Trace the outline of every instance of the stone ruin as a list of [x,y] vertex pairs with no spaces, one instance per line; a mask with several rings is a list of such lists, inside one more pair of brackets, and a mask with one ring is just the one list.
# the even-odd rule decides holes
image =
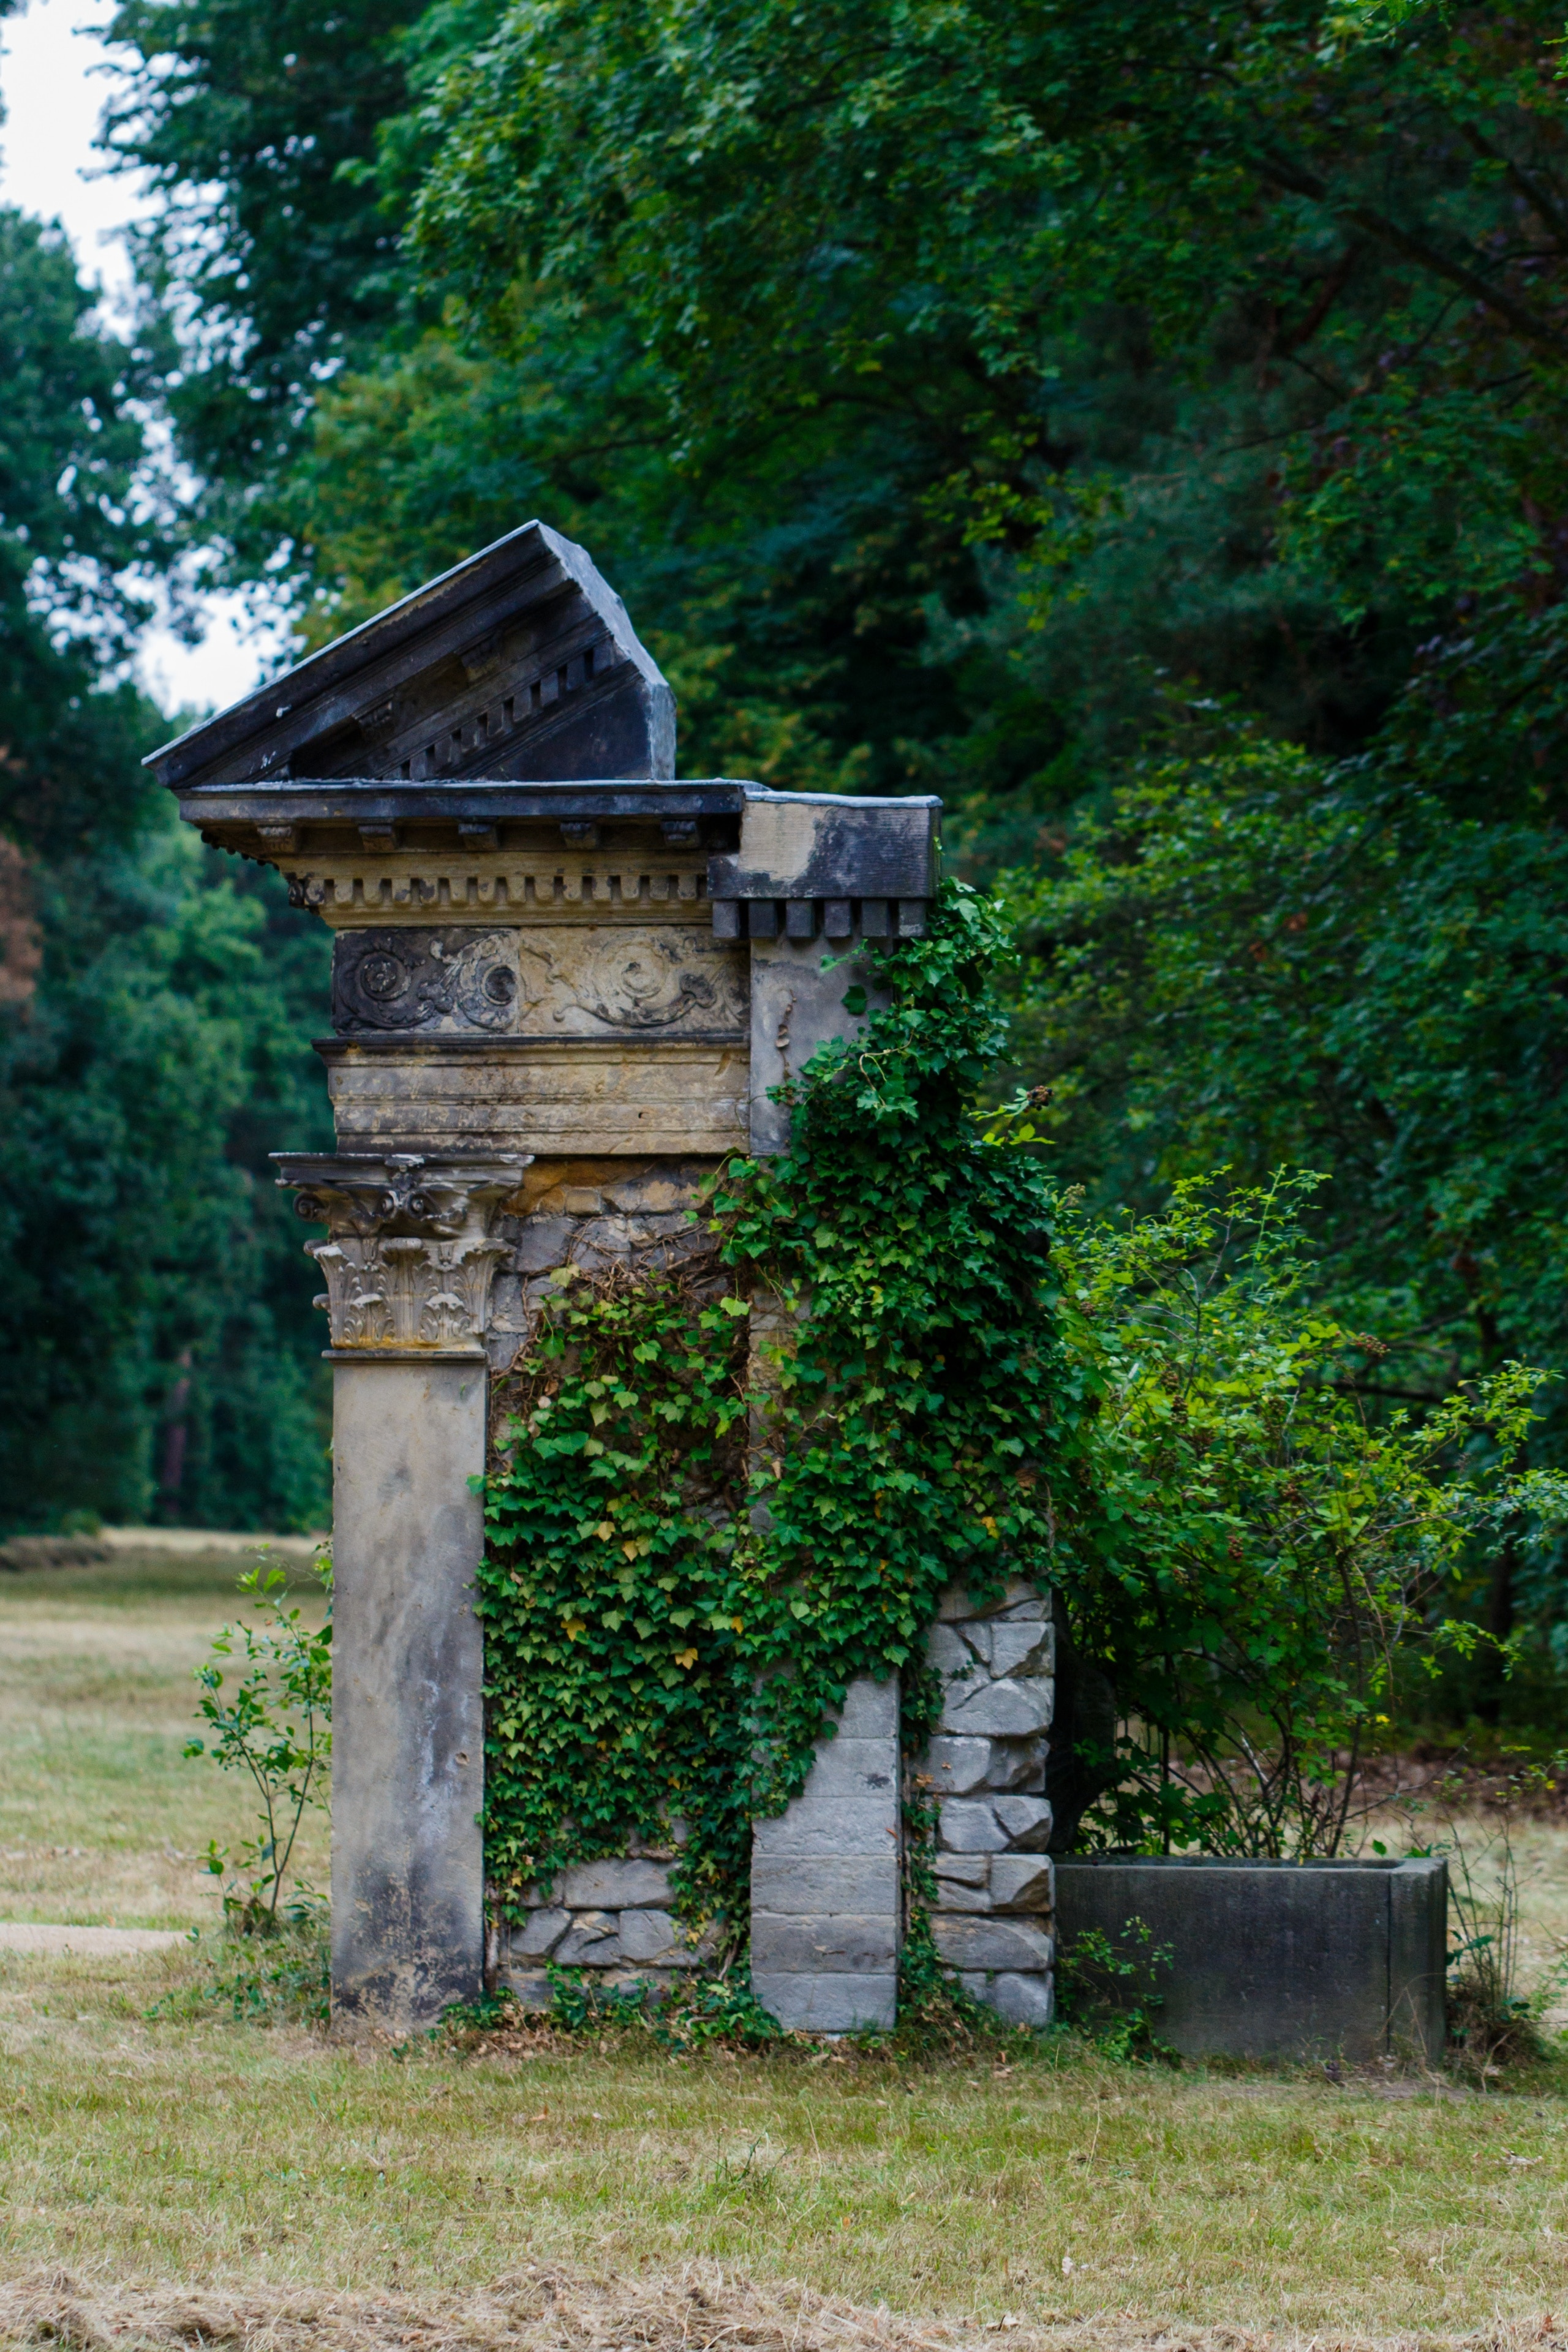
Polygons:
[[[729,1151],[775,1152],[787,1142],[787,1114],[768,1095],[827,1038],[857,1032],[842,1001],[855,969],[821,970],[864,941],[920,931],[935,883],[940,802],[778,793],[732,779],[676,780],[674,697],[584,551],[531,522],[155,753],[150,763],[206,843],[274,866],[333,933],[331,1034],[319,1039],[338,1136],[335,1155],[275,1154],[322,1276],[333,1374],[334,1602],[331,2000],[336,2031],[407,2032],[496,1980],[542,2001],[548,1960],[612,1982],[668,1979],[702,1960],[669,1911],[671,1848],[576,1865],[538,1889],[525,1926],[487,1937],[480,1816],[484,1756],[481,1636],[471,1597],[484,1527],[470,1478],[484,1470],[513,1368],[558,1268],[668,1265],[697,1245],[685,1212],[701,1178]],[[940,1955],[1012,2021],[1049,2019],[1052,1954],[1044,1743],[1053,1699],[1049,1606],[1022,1588],[983,1612],[952,1591],[930,1636],[947,1703],[921,1772],[941,1801],[934,1934]],[[858,1681],[789,1811],[754,1827],[752,1947],[754,1991],[784,2026],[827,2033],[892,2025],[906,1905],[898,1685]]]

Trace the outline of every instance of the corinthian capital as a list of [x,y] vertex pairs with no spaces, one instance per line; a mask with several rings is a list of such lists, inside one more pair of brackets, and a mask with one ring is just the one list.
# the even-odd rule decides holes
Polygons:
[[325,1276],[328,1291],[316,1302],[329,1311],[332,1348],[349,1350],[472,1354],[483,1347],[493,1271],[507,1247],[493,1233],[499,1207],[516,1190],[532,1155],[431,1158],[393,1152],[331,1157],[275,1153],[279,1184],[296,1192],[295,1211],[305,1221],[327,1224],[330,1238],[305,1244]]

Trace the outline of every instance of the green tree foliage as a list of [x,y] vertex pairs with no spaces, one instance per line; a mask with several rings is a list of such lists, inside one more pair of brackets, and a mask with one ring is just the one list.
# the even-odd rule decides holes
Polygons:
[[[1390,1407],[1436,1406],[1459,1382],[1515,1360],[1568,1363],[1568,1293],[1553,1173],[1566,1148],[1560,1074],[1568,1062],[1563,838],[1528,805],[1442,792],[1442,773],[1391,755],[1341,767],[1199,715],[1162,757],[1139,767],[1053,875],[1018,879],[1017,901],[1032,952],[1019,1014],[1023,1049],[1054,1091],[1043,1116],[1068,1168],[1089,1178],[1097,1199],[1157,1202],[1170,1183],[1222,1165],[1256,1185],[1282,1162],[1316,1165],[1328,1178],[1310,1212],[1321,1292],[1367,1340],[1361,1365],[1364,1392]],[[1484,1607],[1491,1633],[1506,1639],[1523,1603],[1547,1635],[1556,1614],[1554,1576],[1503,1546]],[[1565,1436],[1562,1390],[1548,1386],[1529,1458],[1560,1463]],[[1506,1702],[1486,1657],[1469,1685],[1489,1709]],[[1541,1695],[1521,1685],[1519,1706],[1537,1709]]]
[[8,390],[0,450],[0,1112],[9,1167],[0,1225],[6,1271],[0,1321],[0,1528],[53,1526],[68,1513],[294,1524],[318,1517],[325,1498],[319,1402],[308,1351],[310,1281],[268,1182],[265,1155],[281,1123],[313,1139],[322,1123],[300,1034],[323,962],[272,879],[241,878],[184,838],[139,768],[163,726],[121,671],[145,610],[136,584],[166,547],[157,481],[146,465],[139,404],[153,387],[153,354],[105,331],[59,234],[0,212],[0,338]]
[[0,1116],[12,1157],[0,1230],[8,1273],[0,1311],[0,1528],[52,1526],[73,1511],[116,1521],[287,1528],[322,1524],[327,1498],[323,1383],[310,1270],[265,1155],[285,1140],[328,1146],[331,1127],[307,1039],[326,987],[326,946],[286,904],[280,883],[202,849],[169,813],[149,812],[146,832],[129,846],[33,867],[29,878],[43,958],[30,995],[0,1016]]
[[[1435,1400],[1461,1377],[1548,1339],[1555,1357],[1568,1348],[1568,1295],[1552,1174],[1568,1146],[1558,1074],[1568,1053],[1563,988],[1567,846],[1559,832],[1494,807],[1489,818],[1462,815],[1405,766],[1378,761],[1343,771],[1262,737],[1201,724],[1132,775],[1054,874],[1019,886],[1033,970],[1022,1015],[1029,1053],[1054,1088],[1047,1112],[1075,1168],[1099,1160],[1099,1183],[1124,1196],[1226,1164],[1252,1176],[1324,1153],[1332,1180],[1317,1216],[1334,1253],[1330,1277],[1358,1319],[1400,1345],[1384,1380]],[[1107,1133],[1121,1137],[1115,1163],[1102,1160]]]
[[1024,610],[1067,603],[1035,664],[1074,730],[1124,745],[1141,698],[1105,643],[1236,685],[1323,749],[1358,741],[1405,671],[1420,629],[1466,594],[1552,580],[1563,338],[1553,304],[1563,265],[1555,21],[1544,9],[1414,14],[1396,29],[1303,0],[1246,6],[880,5],[789,13],[741,5],[622,11],[599,0],[516,0],[486,44],[453,60],[423,107],[436,157],[414,200],[413,234],[428,269],[505,348],[547,347],[557,313],[626,312],[637,322],[667,408],[675,465],[754,499],[823,467],[880,482],[937,546],[967,538],[1005,550]]
[[[1342,1319],[1379,1342],[1384,1402],[1419,1402],[1512,1354],[1559,1366],[1568,1353],[1551,1195],[1561,1069],[1562,946],[1553,900],[1562,820],[1568,195],[1559,16],[1550,6],[1227,0],[880,0],[784,11],[747,0],[443,0],[416,16],[195,15],[135,5],[118,22],[148,63],[115,134],[124,156],[210,190],[187,334],[189,362],[230,422],[188,445],[221,469],[241,570],[272,545],[318,636],[535,509],[589,541],[634,604],[681,695],[684,765],[853,790],[941,789],[970,871],[1012,866],[1028,927],[1017,1052],[1056,1091],[1060,1172],[1154,1212],[1174,1179],[1221,1160],[1254,1184],[1283,1158],[1325,1172],[1310,1219]],[[1500,1635],[1523,1595],[1544,1623],[1554,1584],[1518,1563],[1488,1604]],[[152,239],[171,284],[185,227],[173,205]],[[1556,1409],[1531,1458],[1559,1458]]]
[[406,0],[337,0],[326,10],[295,0],[260,11],[237,0],[123,0],[106,37],[140,59],[106,109],[105,137],[111,149],[133,157],[164,200],[139,250],[143,277],[187,331],[185,362],[168,387],[171,406],[203,492],[194,518],[201,530],[220,521],[252,564],[272,553],[276,516],[250,517],[256,493],[296,446],[316,385],[384,330],[399,303],[394,227],[351,169],[372,156],[376,125],[406,101],[405,78],[391,49],[392,36],[417,12]]
[[[1554,591],[1562,250],[1555,20],[1544,7],[1380,16],[1313,0],[1167,8],[1142,0],[770,10],[749,1],[627,11],[597,0],[442,1],[410,28],[336,10],[313,23],[127,6],[116,31],[148,60],[114,131],[121,153],[206,189],[199,262],[177,205],[153,236],[163,273],[193,268],[192,365],[247,442],[230,487],[280,490],[262,509],[330,601],[409,579],[542,498],[663,602],[673,636],[721,646],[731,698],[809,712],[819,757],[883,782],[938,767],[978,793],[977,820],[1028,839],[1149,718],[1148,668],[1167,666],[1247,700],[1318,750],[1360,745],[1458,598]],[[312,394],[333,455],[287,467]],[[251,373],[209,360],[207,311]],[[253,427],[275,411],[291,421],[276,447]],[[386,242],[407,225],[418,277]],[[393,404],[402,457],[376,428]]]
[[[1431,639],[1485,604],[1500,628],[1557,598],[1563,236],[1555,17],[1544,7],[1383,15],[1303,0],[1164,9],[1139,0],[772,11],[749,1],[627,11],[596,0],[473,0],[375,36],[345,10],[314,23],[127,8],[117,24],[149,61],[115,131],[123,154],[208,188],[191,364],[250,441],[229,474],[320,594],[344,619],[537,506],[590,538],[660,627],[685,690],[689,755],[822,782],[941,781],[981,857],[1043,848],[1149,724],[1161,667],[1244,700],[1275,729],[1330,753],[1363,745]],[[225,345],[255,352],[253,374],[214,373],[203,321],[221,278]],[[154,236],[165,275],[189,246],[175,206]],[[257,226],[286,157],[288,177],[268,237]],[[331,352],[310,341],[335,301]],[[384,242],[409,228],[413,264]],[[270,352],[295,353],[272,389]],[[275,446],[255,422],[287,415]]]
[[124,656],[147,608],[133,586],[135,569],[155,562],[164,548],[147,487],[133,482],[143,454],[142,431],[131,404],[154,386],[149,354],[99,331],[64,238],[13,210],[0,210],[0,361],[7,389],[0,452],[0,830],[26,847],[48,854],[75,852],[92,839],[125,835],[138,816],[135,761],[144,746],[148,712],[134,690],[105,681]]

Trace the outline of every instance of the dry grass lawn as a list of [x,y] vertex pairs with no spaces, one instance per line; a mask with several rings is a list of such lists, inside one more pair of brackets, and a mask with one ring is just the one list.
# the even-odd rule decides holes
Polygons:
[[[1145,2071],[1051,2047],[1037,2055],[919,2065],[831,2052],[672,2060],[644,2039],[460,2058],[434,2044],[353,2053],[302,2031],[147,2017],[159,1996],[211,1972],[201,1946],[140,1959],[0,1954],[0,2340],[102,2344],[477,2347],[779,2347],[779,2352],[978,2345],[1083,2347],[1494,2343],[1515,2348],[1568,2335],[1568,2099],[1407,2080]],[[189,1673],[226,1607],[232,1569],[149,1563],[0,1581],[0,1916],[158,1926],[210,1916],[196,1853],[245,1827],[240,1792],[178,1755],[188,1727]],[[1542,1872],[1561,1899],[1562,1850],[1547,1841]]]

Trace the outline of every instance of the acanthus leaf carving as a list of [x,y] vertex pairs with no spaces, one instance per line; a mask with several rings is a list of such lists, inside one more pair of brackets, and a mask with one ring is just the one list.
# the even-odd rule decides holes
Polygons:
[[492,1276],[508,1246],[493,1231],[501,1202],[515,1191],[532,1155],[522,1154],[466,1161],[428,1160],[414,1154],[357,1155],[331,1159],[279,1154],[279,1183],[297,1192],[296,1211],[303,1219],[328,1223],[330,1237],[305,1244],[327,1280],[325,1297],[334,1349],[472,1351],[485,1338]]

